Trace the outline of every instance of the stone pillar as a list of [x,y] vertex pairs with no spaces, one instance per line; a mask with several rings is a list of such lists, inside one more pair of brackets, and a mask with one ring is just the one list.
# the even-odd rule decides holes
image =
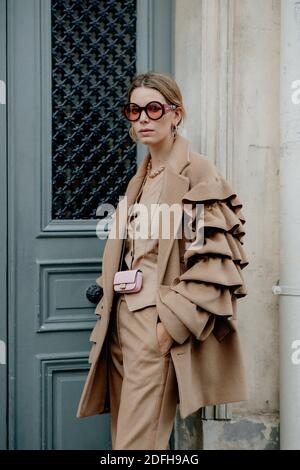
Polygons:
[[295,0],[282,0],[281,5],[281,105],[280,114],[281,122],[280,195],[280,285],[272,287],[274,292],[280,295],[279,305],[280,313],[280,439],[281,449],[300,449],[300,305],[300,252],[299,248],[300,228],[300,210],[299,206],[300,198],[300,78],[300,3]]

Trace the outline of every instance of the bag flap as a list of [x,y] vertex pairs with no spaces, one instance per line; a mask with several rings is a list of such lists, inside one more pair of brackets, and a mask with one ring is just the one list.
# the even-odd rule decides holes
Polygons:
[[140,269],[134,269],[136,270],[119,271],[115,273],[114,280],[114,284],[130,283],[134,283],[136,279],[136,275],[139,270]]

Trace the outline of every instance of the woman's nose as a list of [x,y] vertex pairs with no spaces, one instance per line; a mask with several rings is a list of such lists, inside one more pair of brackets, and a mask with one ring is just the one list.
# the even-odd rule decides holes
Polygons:
[[140,117],[140,121],[144,121],[149,119],[145,111],[146,110],[142,110]]

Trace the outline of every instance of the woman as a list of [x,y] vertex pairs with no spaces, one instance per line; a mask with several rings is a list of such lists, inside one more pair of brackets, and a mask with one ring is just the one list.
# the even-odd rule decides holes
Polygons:
[[[192,150],[188,140],[178,134],[178,127],[185,116],[181,93],[175,81],[166,74],[151,72],[135,76],[129,89],[124,114],[131,124],[129,133],[133,140],[147,145],[149,150],[127,188],[124,199],[119,203],[115,215],[125,239],[109,236],[104,251],[102,266],[103,275],[96,280],[103,289],[103,296],[95,311],[99,318],[89,338],[93,343],[89,359],[91,366],[78,407],[77,418],[111,412],[112,449],[167,449],[178,403],[182,419],[204,406],[246,400],[248,396],[242,355],[236,321],[236,299],[247,294],[241,270],[249,263],[242,246],[245,220],[241,211],[242,205],[235,192],[208,158]],[[147,222],[148,236],[144,238],[135,238],[135,229],[146,223],[134,202],[145,207],[158,203],[156,207],[181,208],[180,226],[192,228],[192,232],[178,236],[178,222],[165,237],[161,230],[166,217],[150,217],[150,230]],[[134,293],[116,293],[113,286],[114,276],[118,270],[142,269],[143,277],[141,290]],[[132,211],[122,218],[121,208],[124,201]],[[198,224],[199,206],[202,210],[202,225]]]

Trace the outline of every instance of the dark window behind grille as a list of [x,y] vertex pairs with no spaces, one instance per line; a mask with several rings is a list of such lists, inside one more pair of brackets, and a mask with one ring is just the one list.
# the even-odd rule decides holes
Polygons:
[[51,0],[52,34],[52,219],[96,219],[96,209],[100,203],[111,203],[115,208],[119,200],[119,196],[124,194],[129,180],[136,171],[136,149],[128,134],[128,126],[119,111],[120,105],[124,102],[127,88],[136,72],[136,0]]

